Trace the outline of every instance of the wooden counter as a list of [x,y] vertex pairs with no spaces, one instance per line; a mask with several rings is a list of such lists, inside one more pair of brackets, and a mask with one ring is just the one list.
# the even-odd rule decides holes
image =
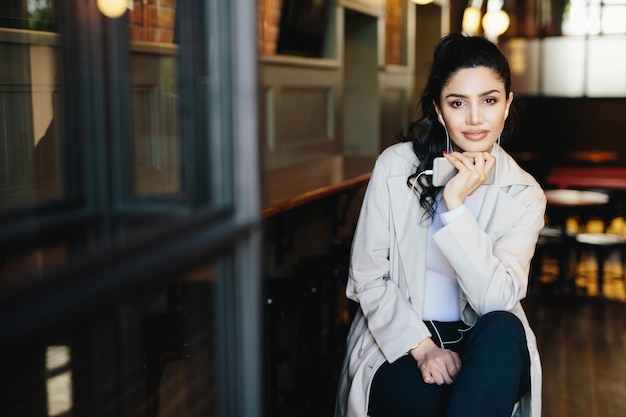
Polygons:
[[294,165],[273,169],[265,172],[263,180],[263,206],[262,217],[266,218],[316,200],[324,198],[367,183],[375,162],[376,157],[367,157],[336,155],[329,155]]

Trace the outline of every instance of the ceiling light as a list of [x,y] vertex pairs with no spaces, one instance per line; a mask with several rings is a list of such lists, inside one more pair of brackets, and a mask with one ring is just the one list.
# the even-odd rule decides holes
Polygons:
[[501,10],[495,11],[489,11],[483,16],[482,23],[485,33],[491,36],[495,36],[496,37],[504,33],[508,28],[510,23],[510,19],[508,15],[505,11]]
[[132,0],[97,0],[97,6],[101,13],[105,16],[111,18],[118,18],[125,14],[127,9],[132,8]]
[[470,35],[474,35],[477,33],[480,26],[481,18],[481,13],[480,9],[473,7],[467,7],[464,11],[463,15],[462,26],[462,30],[465,34]]

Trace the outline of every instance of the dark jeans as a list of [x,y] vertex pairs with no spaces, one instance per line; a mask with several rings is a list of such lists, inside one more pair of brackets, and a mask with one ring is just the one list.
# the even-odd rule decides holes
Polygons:
[[380,367],[373,380],[369,400],[369,417],[380,417],[510,417],[515,404],[530,387],[530,361],[523,324],[510,312],[497,311],[482,316],[471,330],[463,331],[468,327],[461,322],[425,322],[432,334],[433,341],[440,346],[439,336],[446,343],[445,348],[458,352],[462,361],[461,371],[452,385],[425,384],[414,359],[408,354],[391,364],[387,362]]

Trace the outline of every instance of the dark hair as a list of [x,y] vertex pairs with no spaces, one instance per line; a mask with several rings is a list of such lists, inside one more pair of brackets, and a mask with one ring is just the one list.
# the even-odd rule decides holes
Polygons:
[[[478,67],[484,67],[492,69],[504,82],[507,99],[511,91],[511,81],[509,64],[506,58],[494,43],[484,38],[474,36],[468,37],[461,34],[450,34],[441,39],[434,50],[434,60],[431,67],[431,71],[420,100],[421,112],[420,118],[410,124],[407,131],[398,135],[398,139],[403,142],[412,142],[414,151],[420,162],[416,172],[409,177],[407,183],[411,188],[413,181],[420,180],[421,189],[420,196],[420,204],[426,211],[426,216],[432,219],[436,211],[436,196],[442,187],[435,187],[417,175],[427,169],[432,169],[434,158],[441,155],[446,145],[446,137],[445,130],[437,120],[437,115],[434,103],[441,107],[440,99],[442,90],[452,76],[462,69]],[[514,122],[516,118],[514,106],[512,104],[502,134],[502,139],[508,137],[512,131]]]

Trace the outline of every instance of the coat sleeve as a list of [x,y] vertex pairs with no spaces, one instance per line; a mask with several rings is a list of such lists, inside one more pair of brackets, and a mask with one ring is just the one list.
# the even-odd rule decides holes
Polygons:
[[539,186],[519,186],[516,193],[504,194],[502,198],[508,200],[503,206],[508,212],[501,208],[498,215],[503,221],[506,217],[505,227],[495,228],[501,230],[490,235],[481,230],[472,215],[468,212],[453,221],[435,234],[433,239],[457,272],[457,278],[463,293],[471,307],[480,315],[497,310],[510,310],[522,299],[526,296],[530,263],[534,253],[539,232],[544,225],[544,217],[546,201],[544,193]]
[[390,247],[392,239],[389,189],[386,182],[392,165],[388,155],[383,154],[377,161],[365,194],[353,242],[350,270],[346,293],[347,297],[359,303],[369,330],[387,360],[392,362],[404,355],[421,341],[431,335],[421,319],[421,313],[416,311],[405,292],[398,286],[398,277],[390,276],[390,256],[394,255]]

